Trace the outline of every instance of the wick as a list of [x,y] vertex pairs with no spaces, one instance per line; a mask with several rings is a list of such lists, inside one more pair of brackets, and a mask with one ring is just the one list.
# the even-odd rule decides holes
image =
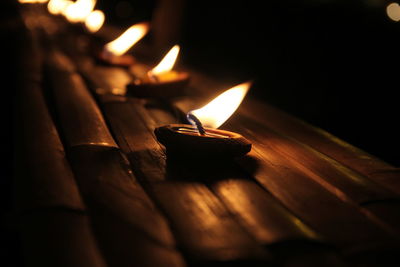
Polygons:
[[155,75],[152,71],[148,71],[147,74],[149,78],[152,82],[157,82],[155,83],[159,82],[159,80],[157,76],[158,75]]
[[192,113],[188,113],[187,115],[187,119],[188,119],[190,123],[196,127],[200,135],[205,135],[205,130],[202,124],[198,118],[194,115]]

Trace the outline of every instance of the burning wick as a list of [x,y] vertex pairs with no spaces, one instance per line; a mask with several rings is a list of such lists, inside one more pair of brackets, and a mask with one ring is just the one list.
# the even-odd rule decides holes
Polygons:
[[240,134],[233,132],[217,129],[221,125],[232,115],[239,106],[250,87],[251,83],[247,82],[236,86],[226,91],[215,98],[202,108],[191,111],[187,114],[187,120],[193,125],[183,124],[171,124],[156,128],[154,132],[159,142],[165,146],[168,155],[176,155],[193,156],[199,158],[213,158],[217,157],[230,158],[246,155],[251,149],[251,143]]
[[194,126],[196,127],[200,135],[205,135],[205,130],[200,120],[194,115],[190,113],[188,113],[187,116],[188,121]]

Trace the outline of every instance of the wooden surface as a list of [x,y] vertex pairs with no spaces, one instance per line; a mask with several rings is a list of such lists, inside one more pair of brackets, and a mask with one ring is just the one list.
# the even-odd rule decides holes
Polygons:
[[[33,75],[24,75],[17,95],[19,131],[17,191],[27,266],[102,266],[366,266],[400,266],[400,178],[398,169],[350,145],[267,104],[248,98],[222,128],[239,133],[252,142],[252,150],[247,156],[231,160],[198,160],[169,157],[154,135],[154,128],[171,123],[185,123],[183,114],[202,105],[220,92],[233,86],[190,70],[191,81],[185,96],[173,99],[141,99],[125,95],[125,86],[133,78],[127,69],[97,65],[88,51],[73,45],[77,40],[89,38],[82,33],[70,30],[48,34],[39,27],[30,31],[52,49],[43,51],[44,67],[26,67]],[[27,12],[24,16],[32,16],[41,10]],[[42,246],[34,246],[39,238]]]

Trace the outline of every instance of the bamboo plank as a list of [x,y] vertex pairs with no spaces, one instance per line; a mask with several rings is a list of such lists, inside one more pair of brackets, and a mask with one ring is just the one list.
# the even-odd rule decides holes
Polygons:
[[370,221],[367,217],[360,213],[358,207],[348,205],[332,195],[318,184],[291,167],[285,159],[275,154],[267,145],[254,143],[253,150],[250,154],[251,159],[242,159],[239,163],[246,169],[264,186],[278,199],[284,203],[292,212],[302,219],[309,225],[324,236],[333,244],[344,250],[361,244],[376,243],[387,243],[394,239],[391,235]]
[[[226,127],[240,127],[254,139],[261,143],[265,143],[279,153],[289,160],[311,178],[345,201],[352,201],[358,204],[365,202],[387,199],[395,199],[399,197],[390,191],[371,181],[358,173],[351,170],[334,160],[315,150],[310,148],[306,144],[302,144],[279,134],[259,123],[255,123],[248,118],[237,115]],[[258,129],[254,132],[252,129]]]
[[[241,126],[252,138],[258,142],[266,144],[274,151],[280,154],[288,160],[289,166],[294,166],[310,178],[314,180],[333,194],[344,201],[357,205],[362,205],[363,203],[386,200],[394,200],[399,199],[397,195],[376,183],[333,160],[303,144],[291,140],[280,135],[258,123],[253,123],[247,118],[243,118],[239,115],[231,121],[231,125]],[[363,206],[361,212],[366,212],[370,215],[374,214],[374,210],[368,210],[368,206]],[[393,228],[393,223],[387,223],[390,230],[400,233],[399,228]],[[383,222],[379,214],[375,214],[375,218],[371,218],[379,221],[381,225]],[[256,128],[257,131],[251,130]]]
[[71,170],[65,156],[64,149],[43,97],[40,84],[36,82],[24,82],[17,92],[16,99],[16,116],[15,120],[16,134],[16,167],[16,193],[17,207],[21,210],[26,210],[40,208],[61,207],[65,209],[84,211],[85,209]]
[[68,211],[58,211],[35,211],[31,213],[25,214],[19,218],[20,229],[25,266],[35,266],[51,267],[58,266],[62,267],[79,266],[105,267],[106,265],[100,253],[90,228],[88,217],[83,213],[75,213]]
[[80,75],[74,72],[72,73],[65,71],[65,66],[58,65],[51,58],[47,63],[47,69],[50,74],[49,78],[52,84],[52,91],[58,113],[58,117],[67,142],[69,146],[83,145],[87,144],[117,147],[107,127],[100,110],[85,85]]
[[334,159],[344,165],[364,175],[390,190],[400,194],[400,170],[397,168],[347,143],[319,128],[312,126],[289,115],[271,106],[262,104],[253,99],[242,109],[244,114],[264,124],[285,135],[290,136],[308,145]]
[[[88,266],[105,267],[106,265],[94,239],[82,200],[69,165],[66,159],[63,146],[44,99],[42,88],[42,64],[40,52],[37,48],[37,41],[30,31],[27,35],[32,35],[24,45],[25,50],[20,53],[19,63],[18,86],[15,97],[15,144],[16,168],[15,185],[17,210],[16,220],[23,251],[23,261],[26,266]],[[22,34],[22,40],[26,36]]]
[[89,209],[94,231],[108,263],[112,266],[185,266],[184,260],[175,247],[175,242],[166,221],[156,208],[133,176],[127,161],[117,149],[108,147],[87,145],[71,147],[68,154],[82,194]]
[[383,200],[381,201],[370,202],[362,204],[362,209],[364,213],[376,222],[386,229],[388,229],[395,235],[400,236],[400,200]]

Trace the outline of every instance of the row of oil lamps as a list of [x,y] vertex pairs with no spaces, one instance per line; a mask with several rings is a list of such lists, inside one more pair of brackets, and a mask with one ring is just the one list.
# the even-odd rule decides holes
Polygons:
[[[233,132],[216,129],[224,123],[235,111],[240,105],[251,85],[250,81],[238,85],[225,91],[203,107],[189,112],[186,119],[192,124],[171,124],[156,128],[154,132],[157,138],[166,148],[169,155],[189,155],[198,158],[231,158],[247,154],[251,149],[251,143],[241,135]],[[158,97],[178,96],[182,93],[182,89],[189,83],[189,74],[185,72],[179,72],[173,69],[180,50],[178,45],[173,46],[156,67],[143,72],[143,67],[134,68],[139,65],[131,55],[126,53],[146,35],[150,27],[148,23],[144,22],[131,26],[116,39],[104,45],[99,53],[95,56],[97,60],[110,65],[128,67],[137,78],[127,85],[127,92],[132,95],[142,97]],[[104,23],[105,19],[104,12],[94,9],[97,0],[78,0],[74,2],[67,0],[19,0],[20,3],[47,3],[47,10],[54,15],[63,15],[71,23],[82,23],[92,33],[98,31]]]

